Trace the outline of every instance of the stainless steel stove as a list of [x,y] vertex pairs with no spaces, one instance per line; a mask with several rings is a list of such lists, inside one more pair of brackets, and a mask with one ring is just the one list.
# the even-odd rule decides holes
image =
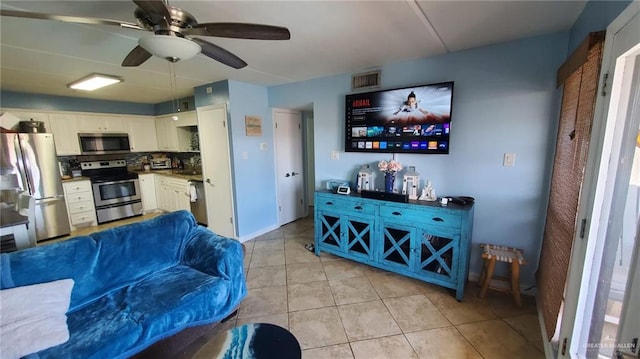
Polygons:
[[91,179],[98,223],[103,223],[133,216],[141,215],[143,210],[140,193],[138,174],[133,172],[128,172],[125,160],[109,160],[107,161],[99,161],[81,162],[82,175]]

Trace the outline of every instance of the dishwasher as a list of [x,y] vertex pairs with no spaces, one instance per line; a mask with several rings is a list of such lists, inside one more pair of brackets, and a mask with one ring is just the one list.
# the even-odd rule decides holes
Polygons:
[[204,185],[203,181],[189,181],[195,188],[196,197],[197,197],[195,201],[191,201],[191,211],[195,218],[198,223],[208,227],[206,201]]

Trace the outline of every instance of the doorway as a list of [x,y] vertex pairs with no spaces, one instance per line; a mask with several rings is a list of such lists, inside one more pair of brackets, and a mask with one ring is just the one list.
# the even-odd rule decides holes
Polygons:
[[276,164],[276,177],[278,205],[278,224],[281,226],[306,216],[305,193],[305,173],[303,163],[304,162],[302,113],[298,111],[285,109],[273,109]]
[[640,291],[638,273],[638,240],[640,212],[640,34],[640,2],[631,4],[607,29],[602,72],[609,77],[603,90],[607,97],[601,97],[596,106],[596,110],[603,119],[601,127],[595,132],[599,146],[590,156],[586,177],[591,180],[584,186],[587,190],[581,206],[586,219],[586,241],[581,241],[572,255],[571,271],[576,274],[571,276],[566,295],[567,300],[561,324],[559,357],[606,358],[638,357],[638,346],[637,341],[640,336],[638,298]]

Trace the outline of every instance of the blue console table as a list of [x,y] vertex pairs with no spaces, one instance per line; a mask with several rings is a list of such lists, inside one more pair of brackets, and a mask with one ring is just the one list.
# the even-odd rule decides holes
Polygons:
[[316,191],[315,196],[315,253],[325,252],[420,280],[456,290],[456,300],[462,301],[468,275],[473,219],[473,204],[467,205],[450,204],[444,208],[437,202],[430,202],[410,200],[408,204],[363,198],[356,194],[345,195],[324,191]]

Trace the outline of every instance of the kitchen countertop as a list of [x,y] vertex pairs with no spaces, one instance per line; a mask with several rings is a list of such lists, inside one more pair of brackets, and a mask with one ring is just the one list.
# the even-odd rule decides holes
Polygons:
[[90,180],[90,177],[82,176],[78,177],[64,178],[62,178],[62,182],[64,183],[69,182],[82,181],[86,180]]
[[152,170],[148,171],[140,170],[131,170],[139,174],[154,174],[161,175],[169,177],[178,178],[193,181],[203,181],[203,177],[201,173],[190,171],[180,170]]

